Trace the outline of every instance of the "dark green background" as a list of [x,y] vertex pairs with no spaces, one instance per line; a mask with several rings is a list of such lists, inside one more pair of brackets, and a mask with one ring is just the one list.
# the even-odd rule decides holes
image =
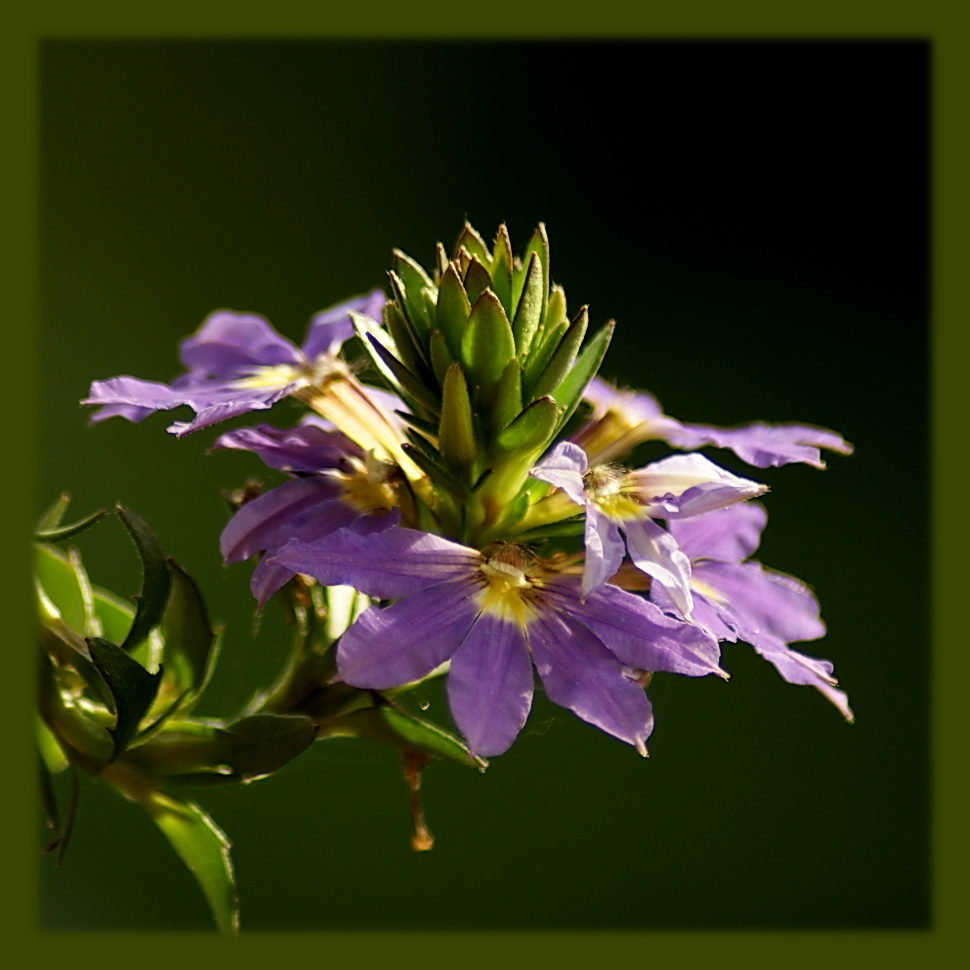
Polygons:
[[[404,788],[394,753],[359,741],[322,745],[251,788],[201,792],[200,800],[232,838],[246,928],[920,928],[928,922],[927,46],[915,43],[46,42],[41,58],[42,321],[41,508],[66,489],[78,514],[120,499],[151,521],[166,547],[204,586],[214,616],[229,625],[222,664],[201,712],[228,715],[277,669],[284,635],[270,612],[254,635],[247,566],[221,567],[216,540],[224,518],[219,492],[264,471],[250,455],[204,455],[213,431],[179,441],[165,434],[166,415],[136,426],[117,420],[89,431],[78,403],[92,379],[124,374],[167,381],[178,372],[176,343],[217,306],[259,312],[298,342],[312,312],[382,281],[394,246],[429,264],[437,239],[450,246],[466,215],[488,237],[505,220],[519,250],[539,219],[549,227],[554,278],[597,324],[613,316],[619,327],[603,373],[654,391],[671,414],[688,421],[804,420],[840,429],[859,451],[821,473],[800,465],[755,474],[772,486],[762,560],[813,584],[831,633],[806,649],[833,660],[858,717],[850,728],[817,692],[787,685],[744,645],[724,648],[731,683],[658,677],[650,689],[657,720],[649,760],[540,699],[518,743],[483,775],[440,763],[425,772],[425,804],[438,843],[430,854],[412,854]],[[87,782],[74,843],[62,870],[43,860],[42,921],[45,928],[205,928],[210,920],[202,896],[148,819],[103,786]],[[126,594],[138,590],[138,568],[118,525],[106,524],[80,541],[95,580]],[[440,695],[429,692],[430,715],[448,719]],[[752,473],[722,452],[710,453],[727,466]]]

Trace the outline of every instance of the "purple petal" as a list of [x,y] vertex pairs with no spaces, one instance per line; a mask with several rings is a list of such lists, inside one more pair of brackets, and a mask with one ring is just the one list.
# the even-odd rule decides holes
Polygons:
[[364,295],[347,300],[317,314],[311,319],[303,349],[306,358],[311,361],[321,354],[335,354],[343,343],[355,335],[353,323],[349,314],[351,310],[369,317],[377,323],[381,322],[382,310],[386,298],[381,290],[375,289]]
[[[134,423],[139,423],[155,412],[154,408],[143,407],[121,404],[112,404],[101,407],[89,417],[89,424],[94,425],[115,416],[122,417]],[[91,403],[88,401],[81,401],[82,404]]]
[[835,432],[827,429],[797,424],[775,425],[759,422],[736,428],[721,428],[703,425],[683,425],[666,436],[666,440],[676,447],[690,449],[711,445],[732,450],[740,458],[753,466],[762,468],[796,462],[806,463],[820,469],[825,468],[825,462],[821,460],[819,448],[825,448],[843,454],[851,454],[854,447]]
[[453,717],[473,753],[483,757],[501,754],[509,748],[526,722],[532,701],[533,691],[532,666],[523,631],[516,625],[485,612],[479,616],[451,661],[447,684],[449,702]]
[[[228,389],[233,399],[229,401],[207,405],[203,404],[204,399],[203,395],[193,395],[192,399],[184,401],[199,412],[191,422],[175,422],[166,429],[179,438],[216,423],[256,410],[263,410],[271,407],[297,387],[298,383],[292,382],[273,388],[249,389],[242,390],[237,388]],[[222,389],[212,388],[212,396],[221,395]]]
[[[290,481],[265,493],[246,503],[233,515],[220,537],[220,548],[226,564],[242,561],[271,547],[271,539],[282,526],[307,510],[325,503],[329,504],[343,492],[340,484],[321,476]],[[351,508],[340,503],[347,511],[348,517],[356,517],[357,513]]]
[[691,618],[692,596],[690,587],[691,571],[690,560],[679,547],[672,535],[648,518],[624,523],[623,528],[628,553],[635,566],[665,588],[677,608],[685,618]]
[[450,658],[458,649],[478,614],[476,595],[478,588],[468,577],[434,585],[385,608],[373,606],[367,609],[340,638],[337,651],[338,676],[347,683],[361,688],[386,689],[419,680]]
[[312,576],[324,585],[352,585],[367,595],[380,599],[408,596],[447,580],[478,575],[483,558],[477,551],[435,535],[404,528],[394,528],[378,534],[362,536],[350,530],[342,530],[317,543],[288,542],[272,557],[294,571]]
[[252,428],[242,428],[221,435],[209,450],[246,450],[254,452],[270,467],[285,471],[311,473],[343,467],[349,456],[361,457],[361,451],[352,441],[340,432],[328,430],[309,424],[287,429],[278,429],[265,423]]
[[636,595],[609,585],[594,590],[583,602],[579,601],[577,585],[573,577],[561,577],[545,584],[544,591],[548,599],[557,609],[571,614],[596,635],[624,665],[642,670],[671,672],[689,676],[704,676],[712,673],[725,676],[718,665],[720,653],[717,640],[697,625],[667,616],[654,604]]
[[311,543],[327,537],[342,527],[358,535],[368,535],[374,532],[381,532],[396,526],[400,519],[400,510],[396,508],[386,512],[362,513],[338,499],[310,510],[285,523],[270,537],[266,548],[269,554],[258,563],[251,577],[250,588],[261,610],[271,597],[297,573],[274,558],[272,554],[289,540],[298,537],[304,542]]
[[586,553],[582,584],[582,593],[585,597],[590,591],[605,584],[618,570],[623,560],[625,547],[618,526],[604,515],[596,506],[591,503],[587,508],[585,524],[585,545]]
[[755,502],[743,502],[720,510],[692,517],[671,519],[668,523],[669,532],[691,560],[709,559],[738,563],[750,556],[758,547],[767,516],[764,506]]
[[624,674],[622,664],[590,630],[566,614],[544,611],[531,623],[528,630],[529,641],[536,667],[548,696],[554,703],[571,710],[584,720],[636,747],[641,754],[646,755],[645,741],[653,727],[652,711],[645,692]]
[[551,450],[547,456],[534,467],[530,473],[533,477],[561,488],[577,505],[584,506],[588,503],[582,478],[588,467],[587,459],[583,449],[571,442],[561,442]]
[[217,311],[207,318],[196,333],[181,343],[180,356],[186,368],[197,374],[220,378],[237,376],[258,367],[286,364],[298,366],[303,363],[303,355],[290,341],[278,334],[264,318],[253,314],[243,314],[230,311]]
[[751,561],[740,564],[702,562],[694,565],[694,579],[712,590],[722,611],[728,613],[741,639],[753,644],[763,635],[786,643],[817,639],[825,635],[825,627],[820,618],[818,601],[806,585],[792,577],[764,569],[759,563]]

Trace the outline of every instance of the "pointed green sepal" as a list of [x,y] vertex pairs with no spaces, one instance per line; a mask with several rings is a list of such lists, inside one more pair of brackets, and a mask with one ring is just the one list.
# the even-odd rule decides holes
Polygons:
[[383,308],[382,315],[384,326],[394,342],[396,350],[405,366],[416,373],[422,366],[427,366],[426,353],[415,332],[396,302],[387,302]]
[[[492,265],[492,258],[484,240],[467,220],[456,242],[454,249],[457,259],[460,255],[460,251],[463,247],[468,255],[475,258],[482,264],[486,270],[490,270]],[[461,270],[465,271],[466,267],[463,263]]]
[[491,290],[486,289],[473,306],[461,345],[461,361],[469,382],[472,396],[487,407],[493,402],[495,389],[510,359],[515,356],[515,343],[511,327],[500,302]]
[[367,339],[375,355],[380,358],[386,370],[390,375],[389,382],[403,400],[419,414],[436,415],[440,412],[440,403],[428,383],[413,373],[380,341],[372,334],[368,334]]
[[575,363],[554,393],[554,398],[563,411],[557,432],[564,426],[579,405],[586,387],[598,371],[610,343],[615,327],[615,321],[610,320],[587,342],[577,357]]
[[393,270],[401,284],[401,289],[395,291],[404,304],[404,309],[419,338],[422,346],[426,343],[427,336],[434,323],[434,309],[437,298],[437,287],[420,265],[401,251],[394,249],[393,254]]
[[[436,326],[443,336],[452,359],[459,359],[461,341],[471,310],[471,305],[456,264],[450,262],[440,280],[436,310]],[[432,366],[434,351],[432,347]]]
[[523,285],[512,323],[517,353],[523,357],[528,355],[542,318],[545,288],[542,276],[542,265],[538,254],[534,253],[530,258]]
[[560,384],[566,377],[575,364],[576,358],[588,327],[588,315],[587,308],[583,307],[566,331],[531,392],[533,398],[555,394]]
[[[431,366],[439,386],[443,386],[446,372],[449,366],[456,361],[454,357],[441,330],[432,330],[430,337],[429,347],[431,362]],[[460,353],[460,338],[457,345]]]
[[117,759],[137,733],[140,722],[147,713],[157,694],[162,675],[160,671],[152,675],[124,650],[103,638],[93,637],[88,639],[88,645],[92,660],[105,682],[111,694],[116,720],[115,726],[108,729],[113,741],[112,761]]
[[465,498],[469,495],[469,486],[461,482],[443,464],[436,460],[426,451],[410,443],[404,443],[401,448],[421,469],[431,479],[432,483],[446,492]]
[[[542,290],[542,316],[545,318],[551,281],[550,270],[550,259],[548,237],[543,223],[539,223],[530,240],[521,260],[526,268],[531,261],[531,256],[534,252],[538,256],[541,265],[543,285]],[[520,273],[514,282],[513,299],[517,306],[523,291],[526,280],[526,273]]]
[[513,357],[508,362],[496,389],[493,405],[488,415],[491,431],[493,435],[499,432],[516,418],[523,409],[521,379],[521,366],[517,357]]
[[534,401],[519,414],[516,419],[497,435],[495,442],[499,449],[508,454],[530,453],[540,448],[550,439],[558,423],[560,412],[555,400],[550,397],[543,397]]
[[485,291],[491,288],[492,283],[490,273],[476,257],[472,257],[463,277],[463,284],[469,300],[473,306]]
[[507,316],[511,321],[514,310],[512,298],[513,276],[513,256],[507,227],[503,223],[498,229],[493,248],[493,262],[491,270],[492,288],[505,310]]
[[475,434],[468,388],[461,366],[453,363],[447,370],[444,383],[440,423],[438,433],[439,448],[446,466],[454,470],[457,477],[466,478],[479,452]]

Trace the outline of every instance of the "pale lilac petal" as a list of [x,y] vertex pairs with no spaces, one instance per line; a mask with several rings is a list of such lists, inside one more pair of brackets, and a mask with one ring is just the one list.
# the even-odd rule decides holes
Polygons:
[[458,649],[479,613],[475,595],[478,588],[468,577],[437,584],[385,608],[374,606],[367,609],[339,639],[337,651],[338,677],[353,686],[374,689],[386,689],[403,685],[423,678],[451,657]]
[[690,586],[691,572],[691,562],[678,545],[674,537],[649,518],[626,522],[622,526],[628,553],[635,566],[665,588],[679,611],[686,618],[691,618],[692,598]]
[[344,467],[349,456],[362,457],[361,449],[342,433],[308,424],[282,430],[264,423],[253,428],[241,428],[221,435],[208,450],[245,450],[254,452],[270,467],[289,472],[313,473],[328,469],[338,469]]
[[479,616],[458,650],[451,659],[447,685],[448,698],[452,714],[472,753],[484,757],[501,754],[509,748],[526,722],[533,698],[533,673],[524,633],[516,624],[508,622],[486,611]]
[[662,518],[700,514],[718,509],[737,502],[763,494],[768,489],[764,485],[731,473],[699,454],[673,456],[650,464],[629,474],[628,481],[635,487],[639,500],[649,507],[651,515]]
[[571,442],[560,442],[529,472],[533,477],[561,488],[571,500],[584,507],[587,503],[587,499],[582,478],[588,467],[587,459],[583,449]]
[[342,530],[319,542],[309,544],[291,539],[272,557],[295,572],[311,575],[324,585],[352,585],[367,595],[380,599],[405,597],[460,575],[476,575],[484,558],[477,551],[438,536],[406,528],[392,528],[385,532],[364,536],[349,530]]
[[298,366],[303,362],[303,355],[291,342],[277,333],[265,319],[254,314],[245,314],[228,311],[217,311],[207,318],[196,333],[181,343],[180,356],[185,366],[191,371],[213,377],[224,378],[250,372],[253,368],[283,364]]
[[[242,561],[261,551],[270,548],[270,541],[282,525],[292,520],[303,512],[339,497],[342,492],[340,484],[329,479],[317,476],[291,481],[264,493],[242,505],[225,527],[220,538],[220,549],[226,564]],[[348,506],[344,506],[354,518],[357,513]]]
[[738,563],[747,558],[757,549],[767,518],[765,507],[756,502],[743,502],[709,513],[692,517],[671,519],[668,523],[669,532],[692,561],[700,559],[709,559]]
[[586,555],[582,583],[582,593],[585,597],[589,592],[609,581],[619,568],[623,560],[625,548],[618,526],[604,515],[596,506],[591,503],[587,508],[585,524],[585,539]]
[[571,710],[584,720],[634,746],[641,754],[646,755],[645,741],[653,727],[652,711],[645,692],[623,673],[623,665],[590,630],[565,613],[541,613],[528,627],[528,636],[533,658],[547,695],[555,703]]
[[702,425],[682,425],[665,437],[675,447],[690,449],[711,445],[732,450],[739,458],[756,467],[762,468],[796,462],[806,463],[820,469],[826,467],[818,449],[823,448],[843,454],[851,454],[854,448],[837,433],[827,429],[798,424],[775,425],[759,422],[736,428],[724,428]]
[[376,324],[380,324],[382,317],[382,309],[386,301],[384,293],[377,288],[364,295],[349,299],[318,313],[311,319],[303,349],[306,358],[311,361],[320,354],[335,354],[343,343],[355,335],[355,331],[349,311],[360,313],[372,319]]
[[670,672],[689,676],[724,675],[718,664],[720,653],[718,641],[700,626],[666,616],[658,606],[641,597],[613,586],[605,586],[595,590],[580,604],[575,581],[572,577],[561,577],[545,584],[544,591],[550,602],[560,610],[570,613],[594,633],[624,665],[642,670]]

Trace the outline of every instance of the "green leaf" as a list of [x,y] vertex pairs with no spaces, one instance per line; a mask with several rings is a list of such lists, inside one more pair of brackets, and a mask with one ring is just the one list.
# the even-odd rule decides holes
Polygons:
[[78,560],[70,558],[57,548],[46,544],[38,544],[35,548],[35,575],[42,590],[66,626],[82,637],[95,631],[90,630],[84,590],[86,579],[82,580],[77,570],[83,569]]
[[80,520],[65,526],[57,526],[46,528],[40,528],[35,532],[34,537],[37,541],[52,542],[60,542],[73,537],[81,533],[98,521],[106,514],[106,510],[101,509]]
[[142,719],[148,711],[156,695],[162,676],[161,671],[151,674],[136,661],[122,648],[102,638],[92,637],[87,641],[92,660],[110,691],[116,716],[115,728],[108,728],[113,740],[113,761],[121,754],[135,735]]
[[387,705],[368,708],[335,719],[323,728],[323,737],[358,737],[385,743],[406,751],[413,751],[449,760],[484,771],[488,762],[472,755],[459,740],[437,725],[417,717],[401,709]]
[[382,361],[386,369],[392,376],[391,384],[408,406],[419,414],[438,415],[440,408],[440,404],[426,382],[413,373],[377,339],[372,334],[368,334],[368,339],[374,352]]
[[217,926],[223,933],[236,934],[239,930],[239,901],[230,854],[231,843],[208,815],[198,806],[157,791],[141,799],[141,803],[182,860],[194,876],[208,901]]
[[211,673],[216,653],[213,649],[216,639],[203,598],[195,582],[175,560],[169,559],[168,563],[171,579],[171,591],[160,626],[164,642],[161,660],[163,673],[162,691],[168,698],[188,695],[186,699],[193,700],[201,693]]
[[134,541],[143,565],[143,579],[141,593],[136,597],[137,607],[135,617],[129,632],[121,646],[125,650],[130,650],[145,640],[152,628],[159,624],[170,589],[170,575],[165,556],[155,535],[144,520],[120,504],[114,509]]
[[243,718],[228,725],[226,729],[233,737],[233,748],[224,761],[244,780],[251,780],[265,776],[274,772],[308,748],[316,738],[316,727],[312,719],[303,715],[287,714],[258,713]]

